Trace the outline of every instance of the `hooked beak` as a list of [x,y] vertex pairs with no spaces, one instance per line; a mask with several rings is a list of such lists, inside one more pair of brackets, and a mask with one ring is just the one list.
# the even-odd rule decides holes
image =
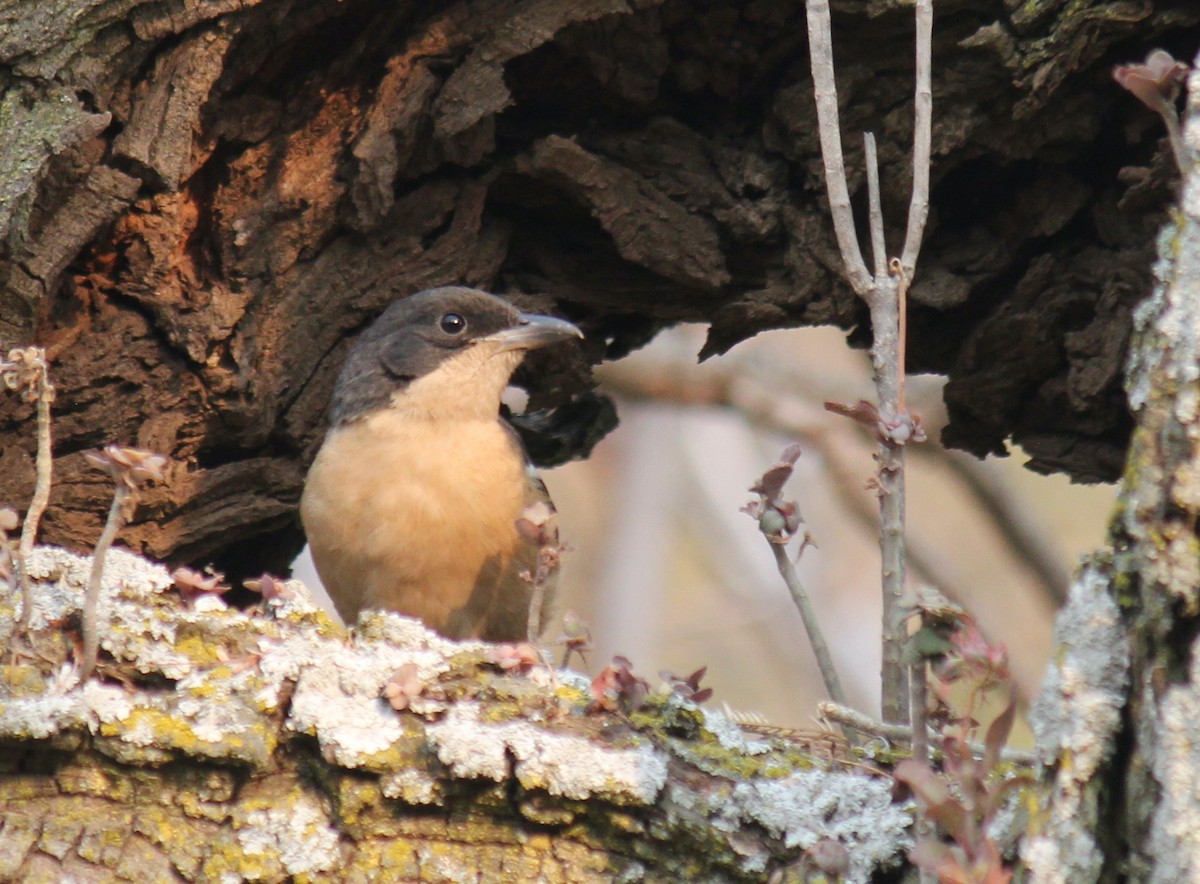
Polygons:
[[568,338],[574,337],[583,339],[584,335],[578,327],[568,321],[545,315],[521,313],[518,325],[492,334],[479,340],[499,343],[504,350],[526,350],[535,349]]

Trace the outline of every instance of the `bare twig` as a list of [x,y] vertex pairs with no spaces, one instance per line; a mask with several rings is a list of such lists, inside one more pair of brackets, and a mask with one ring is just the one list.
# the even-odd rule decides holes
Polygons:
[[[928,709],[927,695],[928,689],[928,668],[925,660],[917,659],[912,662],[908,675],[909,687],[909,719],[914,732],[913,749],[913,760],[927,765],[929,758],[929,746],[926,737]],[[897,350],[899,357],[896,368],[898,375],[898,414],[907,415],[904,354],[906,354],[908,273],[899,259],[892,259],[889,263],[889,269],[896,281],[898,312]],[[930,819],[920,818],[917,825],[918,838],[933,837],[933,823]],[[918,630],[924,625],[924,615],[922,609],[917,608]],[[921,876],[923,880],[928,877],[928,873],[922,869]]]
[[907,675],[903,662],[903,649],[906,636],[906,619],[903,601],[906,576],[905,537],[904,525],[905,511],[904,452],[902,446],[885,442],[880,445],[878,484],[880,499],[880,535],[883,605],[884,610],[882,676],[881,693],[885,718],[900,723],[909,721],[906,692]]
[[910,675],[910,710],[912,718],[912,754],[915,761],[928,762],[929,750],[927,714],[928,697],[927,665],[924,658],[913,663]]
[[1159,111],[1168,133],[1168,138],[1176,164],[1182,174],[1186,175],[1191,166],[1191,159],[1183,138],[1178,113],[1173,105],[1164,101]]
[[933,10],[932,0],[916,0],[916,47],[915,70],[913,170],[913,182],[904,248],[900,261],[906,276],[911,280],[914,276],[929,210],[932,113],[931,67]]
[[48,367],[43,348],[29,347],[10,351],[6,362],[0,363],[0,367],[6,386],[20,391],[25,399],[36,401],[37,423],[37,450],[35,464],[35,488],[24,521],[15,561],[16,576],[21,590],[22,612],[17,627],[19,634],[27,630],[32,616],[33,600],[32,587],[26,566],[35,541],[42,516],[48,503],[52,480],[52,445],[50,408],[55,396],[55,389],[49,380]]
[[106,555],[117,535],[131,514],[138,489],[149,481],[162,481],[167,459],[163,456],[140,450],[109,445],[101,453],[86,455],[91,463],[107,470],[115,481],[115,493],[104,528],[93,552],[93,559],[83,607],[83,656],[80,662],[80,681],[89,678],[97,663],[99,646],[98,627],[98,605]]
[[779,570],[800,613],[827,692],[832,700],[840,704],[846,704],[846,697],[830,653],[809,598],[789,557],[785,546],[777,543],[770,543]]
[[[828,701],[819,701],[817,711],[819,716],[850,728],[894,742],[911,743],[913,736],[912,728],[908,726],[880,722],[854,709]],[[1040,762],[1036,753],[1022,750],[1006,748],[999,755],[1004,761],[1027,766],[1037,766]],[[971,741],[968,745],[973,754],[982,759],[987,750],[985,745]],[[941,747],[943,739],[942,735],[934,731],[928,731],[928,737],[932,743]]]
[[[920,658],[913,662],[909,675],[909,705],[912,738],[911,742],[912,760],[928,767],[930,763],[930,731],[928,725],[928,685],[927,664],[924,658]],[[926,814],[919,814],[915,821],[914,832],[917,844],[936,838],[936,823]],[[918,877],[921,884],[932,884],[937,878],[923,867],[919,867]]]
[[[844,693],[831,655],[808,596],[788,556],[786,544],[801,532],[804,524],[797,502],[783,498],[783,488],[792,473],[802,449],[797,443],[787,447],[778,459],[749,490],[758,497],[741,510],[757,520],[759,529],[770,545],[779,571],[799,611],[827,691],[832,699],[844,704]],[[802,536],[801,553],[811,539],[806,531]]]
[[851,285],[857,294],[864,297],[874,286],[863,259],[856,233],[850,203],[842,149],[832,44],[830,15],[828,0],[807,0],[806,5],[811,64],[818,119],[818,127],[830,206],[836,237]]
[[54,394],[54,387],[47,381],[43,364],[42,374],[43,382],[37,403],[37,444],[35,489],[22,528],[18,557],[20,565],[23,606],[20,628],[27,628],[32,614],[32,591],[26,566],[35,543],[41,519],[47,506],[52,482],[52,466],[53,462],[50,407]]
[[550,679],[552,693],[557,694],[559,680],[548,653],[539,645],[538,640],[545,625],[542,621],[542,610],[545,603],[548,582],[559,566],[562,556],[569,548],[561,543],[556,512],[547,502],[540,501],[525,508],[515,524],[518,534],[527,541],[537,546],[535,563],[533,571],[522,571],[520,575],[532,587],[527,614],[527,642],[535,651]]
[[521,537],[537,547],[533,571],[522,571],[520,576],[531,586],[531,595],[527,617],[527,639],[530,644],[536,645],[544,625],[541,621],[542,608],[544,604],[548,580],[559,565],[562,554],[568,549],[560,542],[556,511],[546,502],[537,502],[525,508],[515,524],[516,530]]
[[98,631],[98,602],[107,552],[125,522],[125,509],[133,493],[132,489],[122,483],[118,483],[105,525],[93,551],[92,566],[86,590],[83,612],[83,657],[80,664],[80,680],[85,681],[91,676],[97,662],[99,642]]
[[873,133],[867,132],[864,136],[864,153],[868,191],[869,222],[875,278],[878,279],[886,276],[888,259],[886,248],[880,192],[878,163],[875,139]]
[[806,0],[811,65],[823,162],[835,234],[851,286],[870,308],[873,337],[871,351],[881,423],[898,431],[880,437],[878,487],[880,499],[881,574],[883,605],[881,696],[884,718],[896,722],[908,722],[908,673],[903,661],[906,616],[903,605],[905,578],[905,493],[903,448],[912,426],[904,404],[904,296],[912,277],[928,210],[929,163],[932,104],[930,81],[932,18],[932,0],[917,0],[917,64],[913,186],[903,260],[886,261],[874,139],[866,136],[866,157],[871,239],[875,253],[876,275],[870,276],[863,261],[849,203],[839,125],[828,0]]

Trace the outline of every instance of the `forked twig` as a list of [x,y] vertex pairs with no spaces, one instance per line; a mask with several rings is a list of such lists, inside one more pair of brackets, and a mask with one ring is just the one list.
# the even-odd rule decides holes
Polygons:
[[929,171],[932,107],[931,82],[932,0],[916,0],[917,28],[913,184],[903,258],[887,260],[874,138],[868,133],[865,145],[870,234],[874,256],[875,276],[868,272],[859,247],[850,204],[841,142],[828,0],[806,0],[806,10],[821,149],[835,234],[851,287],[867,303],[871,316],[873,339],[871,350],[881,427],[877,484],[880,500],[880,530],[883,621],[882,705],[886,721],[908,722],[908,674],[902,658],[907,625],[903,602],[905,582],[905,520],[904,446],[913,436],[913,422],[906,410],[904,390],[904,314],[906,290],[913,276],[928,211]]

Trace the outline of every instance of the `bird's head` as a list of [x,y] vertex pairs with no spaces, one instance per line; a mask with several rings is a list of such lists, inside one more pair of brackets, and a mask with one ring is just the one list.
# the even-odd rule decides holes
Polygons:
[[422,292],[393,303],[355,342],[338,379],[330,409],[334,426],[383,408],[410,409],[415,416],[444,417],[495,417],[502,392],[527,351],[582,334],[576,326],[560,318],[524,313],[495,295],[464,287],[445,287]]

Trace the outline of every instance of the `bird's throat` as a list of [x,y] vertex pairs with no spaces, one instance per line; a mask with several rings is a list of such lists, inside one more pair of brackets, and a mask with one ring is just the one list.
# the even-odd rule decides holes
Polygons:
[[524,356],[524,351],[504,350],[483,341],[445,360],[434,371],[413,380],[392,395],[389,407],[412,420],[491,420],[498,414],[501,396],[516,368]]

